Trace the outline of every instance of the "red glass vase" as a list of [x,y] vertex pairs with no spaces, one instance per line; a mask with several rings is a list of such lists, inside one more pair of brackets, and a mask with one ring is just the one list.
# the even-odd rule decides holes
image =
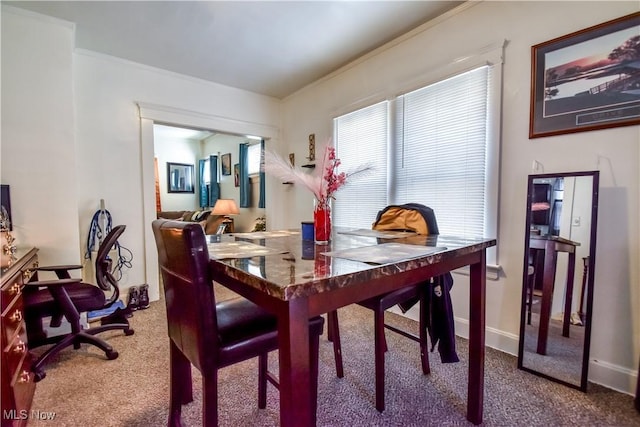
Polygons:
[[317,254],[314,260],[314,278],[321,278],[330,276],[332,267],[331,262],[331,257],[321,254]]
[[331,199],[329,198],[321,201],[314,198],[314,224],[315,242],[318,244],[325,244],[329,242],[331,238],[331,232],[332,228],[331,219]]

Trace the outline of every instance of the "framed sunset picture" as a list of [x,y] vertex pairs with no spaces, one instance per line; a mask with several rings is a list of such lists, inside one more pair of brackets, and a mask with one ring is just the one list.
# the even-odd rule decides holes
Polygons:
[[607,22],[533,46],[532,55],[530,122],[529,138],[533,138],[621,126],[640,124],[640,13],[636,13]]

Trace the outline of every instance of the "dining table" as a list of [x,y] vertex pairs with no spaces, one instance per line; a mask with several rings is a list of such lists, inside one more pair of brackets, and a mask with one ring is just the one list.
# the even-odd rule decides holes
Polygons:
[[396,232],[378,232],[371,230],[334,227],[329,244],[317,244],[313,241],[303,240],[299,230],[287,230],[245,233],[231,233],[216,237],[208,235],[209,267],[213,280],[271,312],[278,318],[280,417],[280,426],[314,426],[316,422],[315,404],[312,399],[308,319],[399,288],[427,282],[428,278],[458,269],[469,276],[469,322],[467,419],[475,425],[483,422],[485,336],[486,250],[496,244],[496,239],[479,237],[457,237]]

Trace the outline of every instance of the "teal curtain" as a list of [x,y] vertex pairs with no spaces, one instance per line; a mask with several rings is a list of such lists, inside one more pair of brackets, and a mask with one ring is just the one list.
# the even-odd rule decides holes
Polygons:
[[244,143],[239,145],[239,167],[240,201],[240,208],[246,208],[250,207],[251,197],[251,191],[249,178],[248,173],[248,144]]
[[205,174],[206,160],[202,158],[199,162],[199,205],[201,208],[205,208],[209,206],[208,202],[209,200],[208,188],[205,183]]
[[209,199],[209,206],[211,207],[215,206],[216,201],[220,198],[220,192],[218,180],[218,160],[217,156],[211,155],[209,159],[210,173]]
[[265,176],[264,159],[265,141],[261,140],[260,162],[259,183],[259,192],[260,190],[259,199],[259,203],[258,208],[265,208]]

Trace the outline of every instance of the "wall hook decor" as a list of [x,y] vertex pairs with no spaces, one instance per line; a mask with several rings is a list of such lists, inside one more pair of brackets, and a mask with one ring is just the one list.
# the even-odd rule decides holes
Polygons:
[[315,168],[315,134],[310,134],[308,139],[310,140],[308,142],[309,154],[306,158],[308,159],[309,163],[302,165],[301,166],[301,167],[308,168]]
[[309,137],[309,156],[306,158],[312,163],[315,159],[315,134],[310,134]]

